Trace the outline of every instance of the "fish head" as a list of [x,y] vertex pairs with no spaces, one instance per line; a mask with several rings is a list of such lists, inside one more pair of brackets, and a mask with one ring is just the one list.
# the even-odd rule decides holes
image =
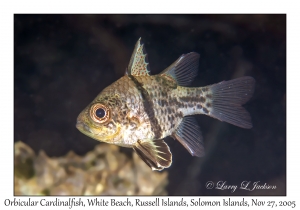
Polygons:
[[132,142],[138,139],[150,138],[151,133],[147,116],[142,110],[139,103],[138,96],[139,93],[137,89],[130,86],[129,78],[125,76],[121,78],[103,90],[78,116],[76,126],[79,131],[88,136],[96,140],[107,143],[128,147],[130,146],[128,141]]
[[76,126],[79,131],[88,136],[96,140],[108,143],[116,144],[118,142],[122,140],[121,131],[124,117],[122,112],[120,112],[121,105],[120,104],[120,100],[117,95],[113,94],[108,94],[104,93],[102,94],[100,93],[95,100],[86,107],[78,116]]

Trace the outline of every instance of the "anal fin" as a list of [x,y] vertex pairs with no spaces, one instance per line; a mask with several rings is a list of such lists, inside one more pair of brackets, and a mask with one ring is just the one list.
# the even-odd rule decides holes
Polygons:
[[172,155],[168,146],[164,141],[164,140],[159,139],[161,140],[143,140],[145,141],[138,140],[136,144],[133,147],[133,148],[141,159],[153,170],[157,170],[160,171],[170,166],[172,162]]
[[190,116],[185,116],[182,121],[176,130],[176,131],[173,135],[189,152],[192,156],[196,156],[201,157],[205,155],[204,147],[203,138],[200,128],[195,118],[196,117]]

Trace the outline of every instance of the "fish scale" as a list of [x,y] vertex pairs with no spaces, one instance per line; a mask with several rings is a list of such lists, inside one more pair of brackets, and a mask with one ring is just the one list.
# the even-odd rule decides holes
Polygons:
[[150,70],[146,52],[140,38],[137,43],[124,76],[103,90],[78,116],[76,126],[82,133],[96,140],[125,147],[132,148],[145,163],[154,170],[162,170],[171,166],[172,156],[170,149],[163,139],[167,136],[171,136],[182,144],[191,155],[201,157],[205,155],[203,137],[196,119],[193,115],[204,114],[225,122],[247,129],[252,127],[251,118],[248,112],[241,106],[252,97],[254,90],[255,80],[251,77],[247,76],[203,87],[188,87],[197,75],[199,59],[199,54],[193,52],[181,56],[172,64],[158,75],[150,75]]
[[[154,116],[157,120],[157,124],[153,125],[159,127],[160,132],[156,139],[164,138],[174,131],[174,125],[176,125],[182,120],[178,117],[179,113],[177,109],[176,104],[171,105],[167,99],[172,96],[171,94],[175,87],[174,83],[168,81],[167,79],[161,78],[161,76],[157,76],[149,77],[144,76],[136,78],[141,83],[143,87],[148,93],[152,102],[153,107],[147,107],[154,110]],[[166,121],[168,118],[173,120],[169,121]]]
[[[160,76],[155,76],[151,77],[142,76],[136,79],[143,84],[143,88],[148,92],[154,105],[154,112],[159,124],[157,126],[161,126],[162,133],[158,138],[163,138],[172,134],[185,116],[197,114],[208,114],[211,106],[211,99],[206,96],[211,94],[206,87],[202,88],[190,88],[178,86],[174,89],[174,84],[169,84],[168,81]],[[160,80],[156,79],[156,77],[160,77]]]

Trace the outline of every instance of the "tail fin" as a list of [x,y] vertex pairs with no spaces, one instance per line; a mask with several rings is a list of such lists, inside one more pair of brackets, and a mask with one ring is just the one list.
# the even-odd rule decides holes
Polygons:
[[215,118],[243,128],[252,128],[251,118],[250,115],[241,105],[245,104],[252,96],[254,91],[255,81],[252,77],[246,76],[228,81],[224,81],[214,85],[208,86],[212,94],[212,106],[209,115]]

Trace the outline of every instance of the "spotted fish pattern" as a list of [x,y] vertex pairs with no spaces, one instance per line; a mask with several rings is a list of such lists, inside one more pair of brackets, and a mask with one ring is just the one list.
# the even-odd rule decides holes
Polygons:
[[191,155],[200,157],[205,154],[203,139],[199,125],[193,115],[203,114],[240,127],[248,129],[252,127],[250,114],[241,106],[250,99],[254,92],[255,80],[251,77],[247,76],[202,87],[189,87],[193,80],[197,76],[200,54],[193,52],[182,55],[172,64],[158,75],[151,75],[144,45],[139,38],[137,42],[124,76],[103,90],[78,116],[76,126],[84,134],[96,140],[125,147],[132,148],[152,170],[162,170],[171,166],[172,160],[172,153],[163,138],[170,136],[179,141],[188,151]]

